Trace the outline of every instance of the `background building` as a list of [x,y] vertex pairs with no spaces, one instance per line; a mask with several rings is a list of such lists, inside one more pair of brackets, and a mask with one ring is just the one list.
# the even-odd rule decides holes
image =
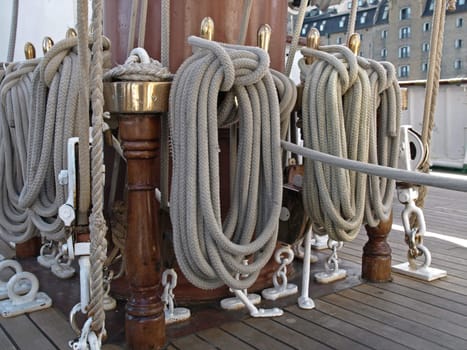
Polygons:
[[[356,31],[361,35],[362,41],[360,54],[365,57],[392,62],[395,66],[400,80],[413,80],[426,79],[429,62],[430,43],[434,0],[360,0],[356,22]],[[441,78],[467,77],[467,32],[466,28],[467,12],[467,5],[465,0],[458,0],[456,10],[452,12],[447,12],[445,27]],[[344,0],[340,5],[332,6],[324,13],[313,7],[305,19],[302,29],[301,35],[305,37],[311,27],[315,27],[320,31],[323,45],[338,44],[345,44],[352,0]]]

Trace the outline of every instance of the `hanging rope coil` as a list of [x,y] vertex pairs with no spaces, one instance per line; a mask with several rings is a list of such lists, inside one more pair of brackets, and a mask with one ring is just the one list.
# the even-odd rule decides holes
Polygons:
[[[307,56],[313,56],[317,61],[311,65],[306,77],[303,94],[303,128],[304,146],[316,150],[340,157],[364,162],[368,162],[369,130],[369,120],[372,116],[368,103],[370,96],[370,82],[364,69],[358,64],[356,56],[345,46],[329,46],[318,50],[305,48],[301,51]],[[324,164],[306,160],[303,192],[305,209],[316,228],[322,228],[335,241],[350,241],[356,237],[363,221],[366,193],[366,174],[334,168]]]
[[[367,71],[369,76],[371,88],[371,115],[376,116],[370,118],[370,126],[369,163],[377,164],[393,168],[397,168],[400,144],[399,144],[401,108],[400,90],[394,66],[387,62],[379,63],[373,60],[368,60],[369,64]],[[369,175],[368,180],[367,197],[365,207],[365,216],[364,220],[370,227],[376,227],[382,221],[388,221],[391,215],[396,181],[383,177],[378,177]]]
[[[188,40],[196,52],[182,64],[175,77],[170,94],[170,121],[173,150],[173,170],[170,212],[173,226],[174,249],[181,269],[189,281],[200,288],[211,289],[225,284],[235,289],[245,289],[253,284],[262,268],[270,258],[275,248],[282,192],[282,174],[280,154],[279,103],[273,79],[269,70],[269,57],[265,51],[257,48],[220,44],[192,36]],[[222,126],[218,108],[219,93],[234,89],[239,108],[239,140],[238,159],[230,209],[223,224],[221,219],[219,185],[218,128]],[[248,277],[238,280],[234,277],[238,274]],[[245,259],[249,259],[249,265],[244,264]]]
[[34,212],[27,208],[23,208],[19,203],[20,194],[24,186],[26,167],[28,133],[29,125],[29,115],[28,102],[31,91],[33,76],[39,60],[36,59],[8,65],[5,71],[5,76],[0,87],[0,186],[2,193],[2,199],[0,203],[0,235],[4,240],[14,242],[22,242],[36,235],[38,231],[32,219]]

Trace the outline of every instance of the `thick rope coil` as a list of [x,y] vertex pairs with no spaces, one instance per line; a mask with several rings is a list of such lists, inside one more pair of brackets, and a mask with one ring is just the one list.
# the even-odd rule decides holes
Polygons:
[[[173,227],[174,249],[181,269],[190,282],[201,288],[210,289],[226,284],[235,289],[245,289],[253,284],[262,268],[272,255],[276,242],[282,193],[282,177],[279,122],[279,102],[273,79],[269,70],[269,57],[263,49],[221,44],[190,36],[189,42],[195,49],[195,53],[182,64],[175,77],[170,94],[170,119],[173,148],[173,173],[170,211]],[[219,93],[235,90],[239,108],[239,139],[238,160],[230,209],[225,221],[221,222],[219,183],[218,129],[221,125],[218,118],[218,103]],[[237,274],[249,276],[240,280],[234,279]],[[250,260],[248,266],[243,263],[244,259]]]
[[[328,46],[319,50],[303,49],[304,55],[315,57],[316,61],[311,66],[305,80],[303,95],[303,126],[304,146],[316,150],[340,157],[367,162],[369,141],[369,119],[373,117],[368,102],[370,98],[370,82],[367,74],[363,68],[359,66],[356,56],[345,46]],[[363,219],[365,204],[367,175],[336,168],[306,159],[303,193],[305,210],[311,218],[315,228],[323,230],[335,241],[349,241],[355,238],[360,229]]]
[[[370,128],[369,162],[375,164],[396,168],[399,156],[399,144],[401,108],[400,90],[394,66],[390,63],[386,62],[380,63],[372,60],[368,60],[369,64],[367,71],[369,75],[371,87],[371,111]],[[368,176],[368,182],[367,197],[365,207],[365,217],[364,221],[371,227],[376,227],[380,221],[387,221],[391,216],[394,193],[396,182],[384,177]]]
[[104,103],[103,90],[103,29],[102,25],[103,9],[101,0],[93,0],[92,5],[92,33],[93,37],[91,75],[92,135],[91,162],[92,178],[91,188],[92,210],[89,220],[90,224],[91,252],[90,257],[91,267],[90,278],[91,276],[90,291],[89,316],[92,317],[92,322],[91,329],[99,335],[105,334],[105,313],[103,300],[105,296],[104,279],[103,269],[107,256],[107,245],[106,236],[107,228],[103,213],[104,205],[104,193],[105,171],[104,165],[103,108]]
[[5,76],[0,86],[0,186],[2,193],[2,199],[0,203],[0,237],[6,241],[15,242],[22,242],[38,234],[38,231],[32,219],[34,212],[19,205],[19,198],[25,181],[29,120],[28,102],[31,94],[31,89],[34,71],[40,61],[36,59],[8,65],[5,72]]

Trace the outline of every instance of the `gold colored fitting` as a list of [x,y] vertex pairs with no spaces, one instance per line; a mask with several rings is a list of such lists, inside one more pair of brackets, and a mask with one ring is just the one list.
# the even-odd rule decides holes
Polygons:
[[200,36],[205,39],[209,40],[213,40],[214,38],[214,22],[212,18],[210,17],[205,17],[202,21],[201,23]]
[[168,104],[171,82],[112,82],[103,84],[103,91],[105,103],[105,109],[111,113],[128,114],[147,113],[160,113],[167,112],[168,108]]
[[263,49],[267,52],[269,51],[269,48],[272,30],[271,26],[268,24],[262,24],[258,30],[257,35],[257,46]]
[[[306,44],[308,48],[317,49],[319,48],[320,40],[320,33],[318,29],[316,28],[311,28],[308,33],[306,39]],[[305,57],[305,61],[308,65],[313,63],[313,57],[307,56]]]
[[66,38],[78,37],[77,36],[77,31],[73,28],[69,28],[66,32]]
[[42,48],[44,55],[53,47],[54,43],[51,37],[45,36],[42,42]]
[[360,51],[361,44],[360,35],[357,33],[353,33],[350,37],[348,41],[348,48],[356,55],[358,55]]
[[401,96],[401,104],[402,110],[408,110],[408,88],[400,88]]
[[30,42],[26,42],[24,46],[24,50],[25,58],[28,59],[33,59],[36,57],[36,53],[34,45]]

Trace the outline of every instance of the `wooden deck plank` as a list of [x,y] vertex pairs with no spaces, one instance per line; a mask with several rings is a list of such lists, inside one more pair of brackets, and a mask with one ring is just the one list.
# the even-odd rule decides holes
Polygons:
[[463,326],[467,325],[467,316],[462,315],[447,309],[432,305],[417,298],[412,298],[406,295],[392,292],[378,287],[378,286],[366,284],[355,287],[354,290],[380,298],[397,304],[410,309],[430,315],[437,315],[438,318]]
[[[286,314],[287,315],[274,319],[264,319],[262,318],[245,320],[244,322],[262,332],[268,334],[273,338],[279,341],[287,342],[288,345],[295,349],[301,350],[302,349],[318,349],[323,350],[330,349],[331,344],[327,345],[316,340],[313,337],[316,332],[317,328],[310,324],[306,323],[298,322],[291,324],[287,321],[291,316]],[[349,342],[353,342],[349,338]],[[364,349],[362,348],[356,348],[354,349]]]
[[[342,305],[338,306],[335,305],[323,300],[317,300],[317,307],[334,316],[351,322],[355,325],[377,334],[398,344],[393,344],[386,342],[381,346],[382,349],[385,345],[388,349],[394,348],[423,350],[432,347],[432,343],[424,339],[387,324],[374,319],[369,318],[353,311],[355,305],[349,302],[346,309]],[[345,300],[341,300],[341,303],[345,302]]]
[[0,324],[2,327],[16,343],[19,349],[24,350],[34,349],[41,350],[46,350],[59,349],[48,339],[44,335],[26,315],[21,315],[16,317],[6,318],[0,318]]
[[199,338],[197,335],[193,334],[187,336],[175,339],[172,339],[170,343],[176,348],[178,349],[207,350],[214,350],[217,348],[207,342],[203,339]]
[[4,331],[3,327],[0,326],[0,349],[5,350],[17,350],[18,348],[13,344],[8,336],[8,334]]
[[73,339],[77,337],[77,335],[72,329],[67,319],[54,308],[50,308],[45,310],[37,312],[31,313],[28,316],[56,346],[60,349],[64,349],[68,346],[68,342]]
[[464,317],[467,317],[467,306],[462,304],[457,303],[446,298],[440,298],[439,295],[435,295],[428,293],[429,288],[425,288],[425,290],[419,290],[402,285],[403,284],[393,282],[393,283],[370,284],[381,289],[393,292],[407,297],[412,299],[419,300],[424,303],[430,305],[444,309],[449,310],[454,313],[458,314]]
[[365,329],[355,325],[351,319],[342,319],[337,317],[331,312],[326,312],[327,305],[319,300],[315,300],[317,307],[311,312],[308,310],[303,310],[295,306],[287,308],[288,311],[311,322],[319,325],[333,331],[335,333],[353,340],[355,342],[357,342],[366,347],[373,349],[402,349],[401,345],[382,337]]
[[[429,349],[461,349],[455,344],[452,346],[447,346],[445,341],[450,341],[453,337],[444,335],[437,331],[433,330],[433,332],[425,326],[412,321],[410,321],[386,311],[380,310],[351,299],[346,298],[339,295],[328,295],[322,300],[332,304],[335,306],[350,310],[351,310],[364,316],[392,327],[411,334],[430,343]],[[443,337],[439,339],[438,334]]]
[[451,290],[452,285],[445,283],[439,283],[443,281],[433,281],[428,283],[426,282],[417,280],[412,278],[408,278],[404,276],[396,274],[393,274],[393,283],[397,283],[420,291],[425,291],[425,292],[435,296],[439,296],[441,295],[446,299],[450,300],[457,303],[461,305],[467,305],[467,298],[463,295]]
[[271,337],[269,334],[261,332],[254,328],[242,322],[233,322],[224,325],[220,327],[224,331],[238,338],[240,338],[244,341],[252,345],[256,348],[262,350],[273,350],[294,349],[286,344],[288,343],[278,341]]
[[355,302],[355,312],[360,312],[360,309],[365,309],[365,315],[381,322],[383,317],[392,322],[392,326],[410,332],[440,345],[455,349],[467,348],[467,336],[464,328],[458,326],[421,313],[406,309],[395,304],[383,301],[353,290],[346,290],[334,295],[329,296],[324,299],[333,303],[340,303],[339,298],[343,296]]
[[249,350],[253,349],[255,348],[237,338],[229,334],[218,328],[211,328],[197,333],[198,336],[210,344],[218,348],[223,349]]

